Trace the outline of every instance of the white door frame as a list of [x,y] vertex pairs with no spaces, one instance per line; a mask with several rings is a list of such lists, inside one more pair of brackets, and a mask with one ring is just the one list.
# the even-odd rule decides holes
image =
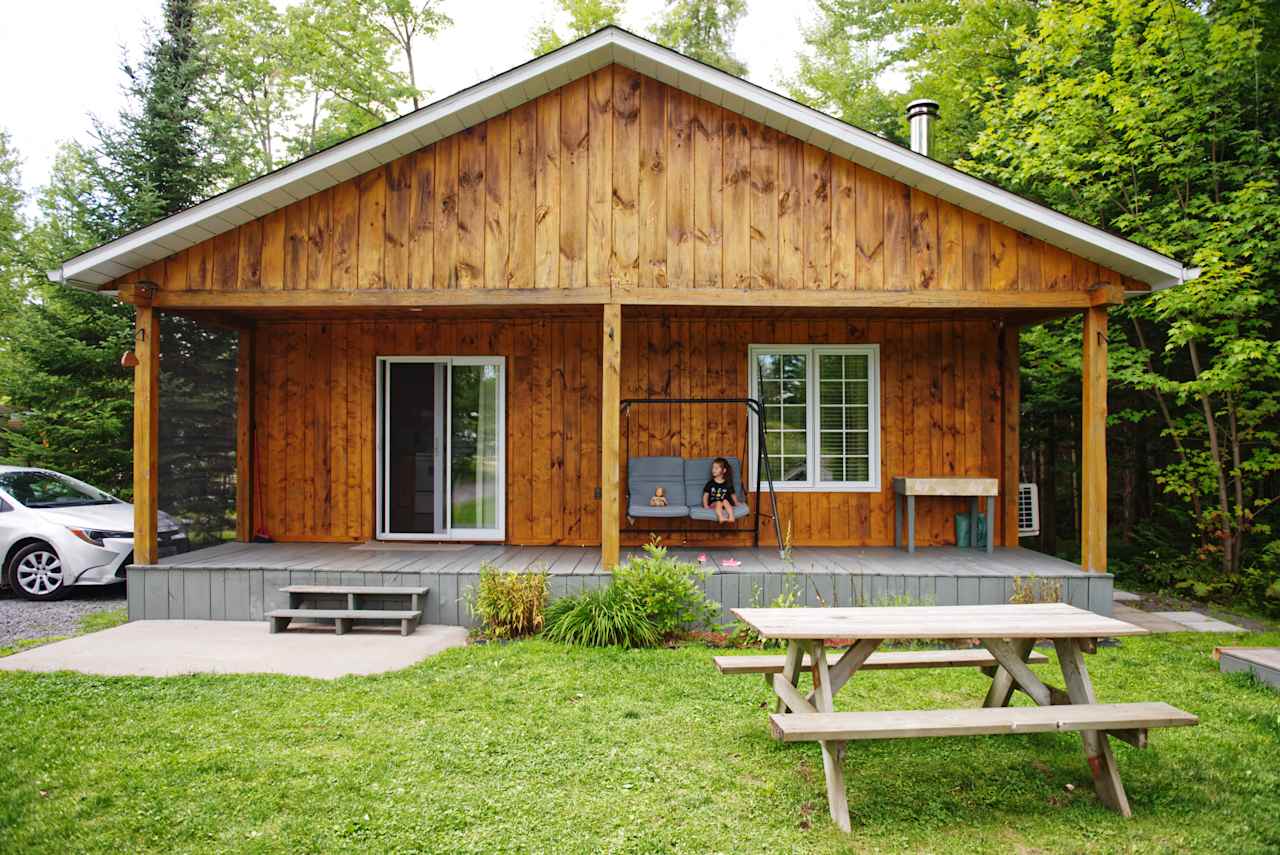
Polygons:
[[[505,541],[506,457],[506,358],[499,356],[443,356],[377,356],[375,373],[376,393],[376,536],[378,540],[423,541]],[[497,525],[490,529],[453,529],[451,523],[451,499],[445,495],[451,487],[451,456],[446,442],[437,460],[436,472],[443,471],[443,490],[437,490],[437,506],[444,505],[444,531],[434,533],[406,532],[389,532],[386,511],[390,501],[390,480],[388,476],[390,448],[386,438],[390,417],[391,391],[389,385],[389,366],[396,363],[442,363],[447,385],[452,383],[452,367],[456,365],[491,365],[498,369],[496,421],[497,453]],[[445,390],[442,396],[445,404],[443,419],[445,438],[452,425],[452,396]],[[433,451],[441,451],[439,434]]]

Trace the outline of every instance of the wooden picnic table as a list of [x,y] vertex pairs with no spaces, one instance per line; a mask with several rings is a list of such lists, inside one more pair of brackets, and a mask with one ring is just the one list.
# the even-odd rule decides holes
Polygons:
[[[1060,731],[1080,731],[1100,801],[1125,816],[1131,815],[1108,736],[1145,748],[1147,728],[1197,724],[1197,717],[1162,703],[1098,704],[1082,654],[1095,652],[1098,638],[1147,634],[1141,627],[1061,603],[936,607],[778,608],[738,608],[733,613],[765,638],[787,640],[787,652],[770,672],[765,662],[753,670],[767,675],[778,701],[770,722],[774,736],[784,741],[818,741],[821,747],[831,819],[843,830],[851,830],[842,763],[846,744],[850,740]],[[980,709],[879,712],[834,712],[833,697],[859,670],[865,667],[949,667],[986,663],[991,682]],[[990,657],[974,656],[972,650],[955,650],[955,662],[949,662],[945,651],[929,651],[924,655],[874,653],[885,641],[917,639],[957,640],[978,639]],[[1036,640],[1052,640],[1059,658],[1065,689],[1045,684],[1028,666]],[[825,648],[832,639],[854,640],[847,650],[832,661]],[[1039,706],[1034,708],[1008,706],[1015,690],[1025,693]],[[736,657],[720,657],[715,663],[726,673],[744,673],[747,669],[730,670]],[[805,666],[812,672],[812,690],[806,693],[799,684]]]

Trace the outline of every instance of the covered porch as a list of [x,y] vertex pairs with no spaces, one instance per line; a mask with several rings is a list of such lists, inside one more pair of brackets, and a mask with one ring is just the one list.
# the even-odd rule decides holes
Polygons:
[[[186,619],[261,620],[269,610],[289,605],[279,588],[300,584],[428,587],[423,622],[470,626],[473,621],[466,601],[468,591],[477,584],[482,566],[508,570],[546,570],[553,598],[608,584],[598,547],[396,543],[352,543],[229,543],[130,567],[129,619]],[[704,586],[708,596],[721,604],[720,621],[730,622],[732,608],[768,605],[784,592],[793,594],[798,605],[967,605],[1008,603],[1020,587],[1032,586],[1036,595],[1110,615],[1114,579],[1108,574],[1086,573],[1076,564],[1022,548],[998,546],[993,553],[950,547],[921,548],[911,555],[894,548],[794,548],[784,560],[774,548],[673,548],[680,558],[695,562],[703,555],[711,572]],[[623,559],[638,548],[621,547]]]

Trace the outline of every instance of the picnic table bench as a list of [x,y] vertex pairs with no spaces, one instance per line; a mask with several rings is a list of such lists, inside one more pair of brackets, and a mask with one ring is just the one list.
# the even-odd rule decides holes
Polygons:
[[[1047,732],[1079,732],[1100,801],[1127,818],[1131,813],[1108,736],[1146,748],[1148,728],[1197,725],[1198,717],[1161,702],[1098,704],[1083,656],[1095,652],[1098,638],[1147,634],[1137,626],[1060,603],[938,607],[835,608],[740,608],[731,611],[764,638],[786,640],[788,649],[783,656],[716,656],[715,665],[725,674],[762,673],[776,696],[775,712],[769,717],[772,735],[784,742],[817,741],[821,749],[831,818],[841,830],[851,830],[842,764],[847,742],[855,740]],[[834,712],[832,698],[860,669],[980,667],[992,678],[981,708],[896,711]],[[983,649],[875,652],[884,641],[916,639],[956,640],[979,639]],[[1065,684],[1063,689],[1044,683],[1027,665],[1048,661],[1032,648],[1039,638],[1053,641]],[[1028,695],[1037,707],[1009,707],[1014,690]],[[827,652],[827,643],[834,639],[855,639],[844,653]],[[803,691],[799,679],[806,669],[812,674],[812,691]]]

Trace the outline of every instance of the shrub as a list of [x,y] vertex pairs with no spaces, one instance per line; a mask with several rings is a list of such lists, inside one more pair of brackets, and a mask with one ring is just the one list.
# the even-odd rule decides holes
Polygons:
[[625,648],[651,646],[659,640],[661,635],[637,596],[625,586],[613,583],[607,586],[556,600],[547,608],[544,635],[547,639],[562,643],[589,646],[620,646]]
[[1013,593],[1008,602],[1015,604],[1050,603],[1062,602],[1063,589],[1061,580],[1056,579],[1040,578],[1033,574],[1026,580],[1015,576],[1013,580]]
[[618,567],[614,574],[614,584],[627,590],[635,596],[662,637],[674,636],[700,625],[711,626],[719,612],[719,604],[708,599],[700,586],[709,575],[708,571],[693,563],[679,561],[669,556],[668,551],[655,540],[646,545],[642,556],[632,556],[627,563]]
[[[778,648],[787,646],[785,642],[779,639],[765,639],[751,627],[740,619],[735,621],[734,627],[729,637],[731,642],[736,646],[747,647]],[[798,608],[804,604],[801,598],[802,586],[798,586],[793,575],[789,574],[784,578],[781,592],[767,606],[771,608]],[[754,585],[750,607],[757,608],[764,606],[764,590],[758,585]]]
[[481,568],[478,586],[470,594],[472,612],[480,620],[485,637],[497,639],[508,639],[537,633],[542,629],[549,588],[548,574],[544,571],[504,572],[486,563]]

